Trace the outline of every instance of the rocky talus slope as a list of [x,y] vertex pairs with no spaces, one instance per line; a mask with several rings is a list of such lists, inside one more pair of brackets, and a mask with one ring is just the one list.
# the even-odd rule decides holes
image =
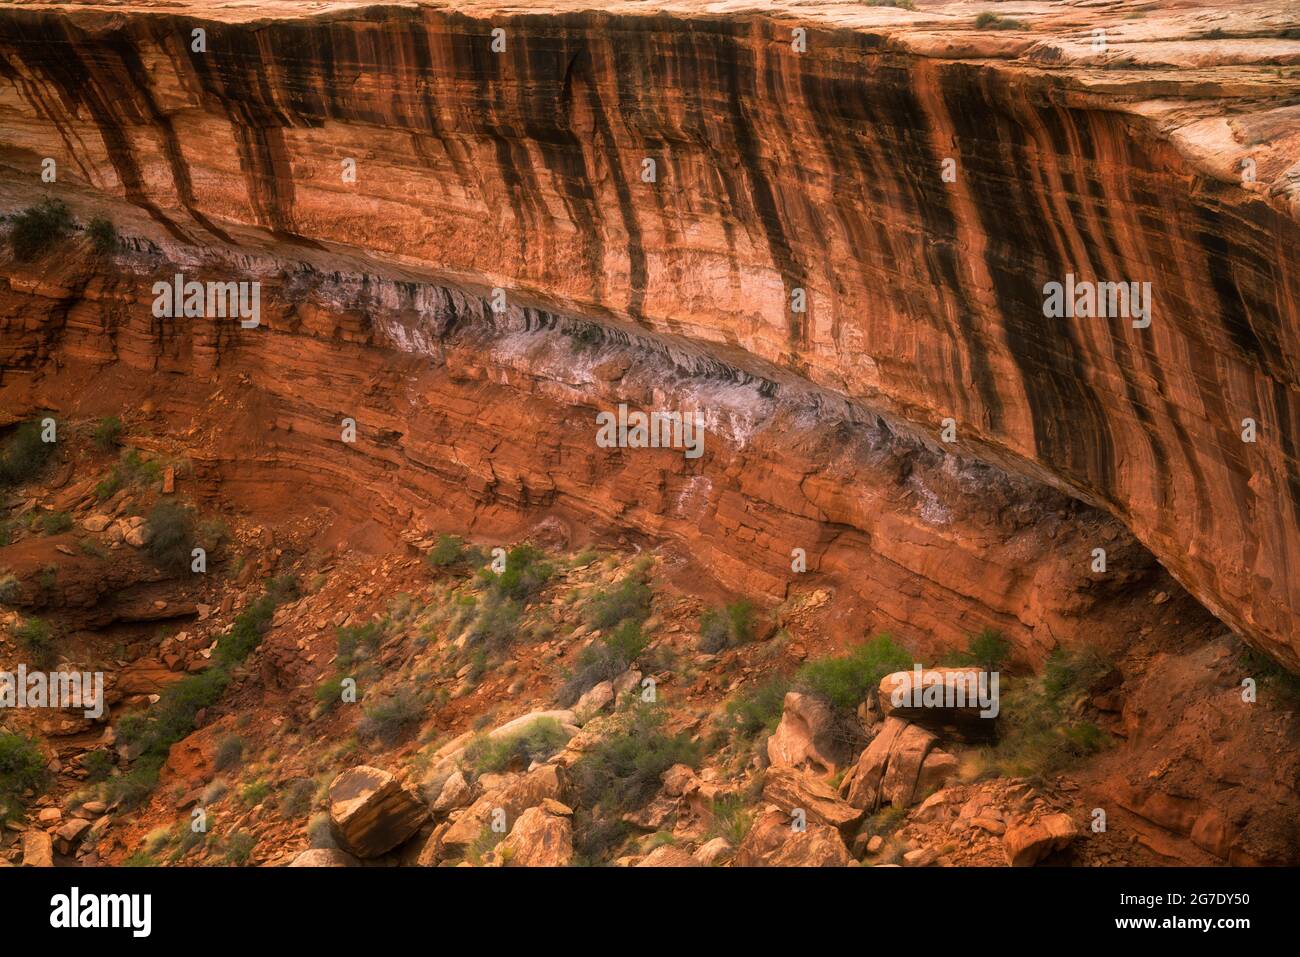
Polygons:
[[[1,786],[0,863],[514,864],[1004,864],[1295,863],[1300,857],[1295,670],[1300,667],[1300,407],[1296,369],[1300,294],[1300,15],[1291,3],[996,3],[1003,24],[976,26],[982,4],[917,0],[914,9],[851,4],[614,3],[599,13],[567,0],[534,11],[460,0],[439,6],[399,3],[0,4],[0,210],[13,216],[51,196],[68,205],[72,225],[35,256],[0,250],[0,420],[2,449],[17,448],[24,421],[57,419],[61,438],[29,473],[0,489],[0,671],[39,653],[108,675],[107,713],[4,714],[0,732],[34,736],[48,770],[12,795]],[[970,715],[893,712],[884,680],[896,669],[953,662],[978,634],[998,636],[1009,688],[996,734],[971,735]],[[599,446],[595,415],[621,405],[704,416],[704,453]],[[157,315],[154,283],[187,280],[259,283],[260,321]],[[1043,285],[1073,280],[1151,283],[1150,318],[1045,316]],[[212,555],[201,577],[159,553],[167,525]],[[507,576],[489,566],[492,547],[513,548]]]

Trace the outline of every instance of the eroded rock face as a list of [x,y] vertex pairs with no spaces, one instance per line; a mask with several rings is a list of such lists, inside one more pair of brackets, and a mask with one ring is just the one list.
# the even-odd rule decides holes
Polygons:
[[[925,11],[777,4],[769,16],[701,13],[694,6],[601,15],[555,3],[548,15],[504,13],[483,2],[450,12],[400,4],[314,13],[303,3],[204,12],[208,49],[199,54],[186,42],[197,19],[168,12],[7,8],[0,17],[6,147],[58,160],[62,184],[83,183],[147,212],[169,245],[242,239],[238,223],[278,236],[358,246],[410,264],[457,273],[602,320],[729,347],[935,430],[950,416],[965,450],[1044,478],[1117,514],[1211,610],[1291,667],[1300,664],[1300,489],[1297,351],[1300,289],[1294,100],[1300,81],[1275,71],[1300,55],[1293,4],[1266,0],[1213,20],[1225,43],[1183,9],[1153,9],[1141,21],[1109,20],[1105,53],[1089,51],[1070,8],[1036,10],[1026,31],[976,32],[967,5],[928,5]],[[1043,286],[1067,279],[1152,283],[1151,321],[1045,318]],[[489,52],[490,26],[507,29],[507,52]],[[807,24],[808,52],[793,50],[789,30]],[[1258,442],[1241,442],[1242,419],[1260,423]],[[2,361],[35,358],[19,341]],[[355,183],[340,175],[345,158],[358,161]]]
[[400,845],[415,834],[428,817],[428,812],[416,793],[403,785],[390,773],[372,767],[360,766],[342,773],[331,782],[328,793],[331,829],[342,847],[361,859],[377,857]]

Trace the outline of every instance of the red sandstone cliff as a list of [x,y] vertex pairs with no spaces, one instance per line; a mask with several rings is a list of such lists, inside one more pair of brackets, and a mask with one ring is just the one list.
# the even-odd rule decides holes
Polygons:
[[[800,429],[781,428],[729,465],[744,519],[721,493],[685,522],[709,518],[719,573],[776,589],[792,543],[810,537],[849,574],[867,541],[879,557],[936,523],[878,527],[872,502],[852,499],[856,467],[820,467],[824,403],[842,394],[933,443],[942,418],[955,418],[961,455],[1040,481],[1111,512],[1214,613],[1293,668],[1300,663],[1300,512],[1296,122],[1300,18],[1288,3],[1256,2],[1227,13],[1193,4],[1147,9],[1139,20],[1064,4],[1017,4],[1025,30],[974,30],[975,4],[921,3],[919,11],[815,5],[746,12],[693,4],[504,14],[485,4],[421,6],[185,5],[182,10],[32,5],[0,7],[0,135],[10,176],[0,192],[10,212],[42,193],[41,158],[57,160],[58,185],[80,214],[106,208],[138,248],[110,264],[9,265],[2,329],[3,393],[18,413],[53,397],[56,367],[89,381],[93,370],[250,375],[273,400],[247,413],[274,433],[256,433],[252,462],[381,497],[398,521],[450,493],[491,521],[494,508],[569,503],[657,534],[695,486],[681,461],[619,482],[589,449],[550,448],[555,465],[536,475],[536,447],[517,457],[458,445],[469,419],[514,407],[494,396],[469,405],[449,384],[408,405],[409,377],[456,378],[456,360],[429,372],[448,320],[489,315],[474,293],[507,288],[516,325],[580,316],[740,369],[782,395],[822,387]],[[149,317],[147,287],[182,263],[200,269],[209,243],[220,279],[232,262],[285,288],[264,329],[160,327]],[[991,616],[1031,633],[1044,618],[1022,594],[1016,563],[996,540],[971,539],[920,570],[925,581],[972,580],[977,598],[952,632]],[[1042,287],[1066,276],[1153,284],[1153,322],[1044,318]],[[517,366],[535,388],[585,408],[625,393],[601,390],[596,371],[562,372],[491,353],[469,378],[509,389]],[[1085,521],[1069,547],[1041,542],[1026,554],[1058,564],[1049,581],[1084,575],[1101,519]],[[320,290],[333,268],[345,283],[371,273],[398,281],[385,294],[401,319],[381,326],[375,299]],[[326,445],[337,419],[360,404],[379,428],[345,464]],[[494,430],[526,444],[535,433],[515,417]],[[836,427],[871,445],[869,419]],[[295,262],[313,263],[304,296],[294,284]],[[1257,444],[1239,440],[1245,417],[1260,423]],[[683,396],[692,405],[717,400],[696,383]],[[189,381],[173,390],[198,409],[203,399]],[[963,508],[960,476],[946,491],[947,507]],[[505,29],[505,53],[490,51],[492,29]],[[795,290],[807,291],[807,312],[789,310]],[[807,29],[807,52],[792,49],[794,28]],[[642,181],[643,160],[655,160],[655,182]],[[193,29],[205,30],[206,51],[192,49]],[[137,386],[166,393],[168,376]],[[438,480],[411,479],[413,461]],[[779,520],[754,502],[781,502]],[[353,249],[383,262],[356,266]]]

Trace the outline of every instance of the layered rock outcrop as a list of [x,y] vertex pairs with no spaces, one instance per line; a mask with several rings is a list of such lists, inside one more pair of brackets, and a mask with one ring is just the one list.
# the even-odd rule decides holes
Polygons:
[[[1300,474],[1296,328],[1300,310],[1296,159],[1297,13],[1280,0],[1229,13],[1183,4],[1134,19],[1066,5],[1027,3],[1023,30],[976,31],[969,5],[934,3],[921,10],[781,4],[762,14],[690,4],[519,14],[472,2],[457,8],[203,5],[187,15],[120,8],[27,6],[0,11],[0,91],[5,161],[32,185],[5,185],[10,210],[38,191],[42,157],[58,162],[58,190],[84,185],[142,209],[170,250],[231,240],[254,272],[270,243],[304,257],[355,245],[423,276],[435,271],[470,289],[502,288],[539,323],[565,313],[702,347],[707,357],[753,357],[769,395],[803,378],[935,434],[950,417],[962,452],[1048,483],[1117,515],[1206,606],[1283,662],[1300,666]],[[159,366],[208,374],[242,338],[227,326],[190,339],[154,324],[137,295],[116,302],[108,328],[96,313],[102,278],[67,289],[8,269],[4,365],[146,355]],[[418,373],[365,318],[307,307],[295,311],[276,362],[241,360],[295,387],[344,340],[372,353],[375,393]],[[1067,279],[1151,283],[1151,321],[1045,318],[1043,287]],[[811,503],[802,518],[823,531],[864,505],[837,481],[817,488],[830,466],[793,477]],[[716,519],[774,569],[790,542],[715,501]],[[385,396],[374,466],[403,485],[395,450],[425,425],[403,420]],[[691,502],[692,477],[671,466],[622,505],[632,514],[645,494]],[[499,497],[543,501],[561,490],[492,467]],[[326,430],[321,416],[275,441],[303,451]],[[447,444],[432,470],[475,471]],[[325,395],[345,396],[358,378],[337,369]],[[1010,574],[984,547],[976,560],[995,576]],[[411,353],[426,347],[425,330],[403,326]],[[1067,560],[1086,574],[1091,539]],[[511,373],[481,369],[483,391]],[[1241,441],[1245,418],[1258,423],[1258,442]],[[461,399],[443,394],[438,405],[451,417]]]

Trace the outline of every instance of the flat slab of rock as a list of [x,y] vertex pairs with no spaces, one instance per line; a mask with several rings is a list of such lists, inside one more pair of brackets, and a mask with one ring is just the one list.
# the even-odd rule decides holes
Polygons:
[[428,811],[415,790],[404,786],[389,772],[367,766],[360,766],[339,774],[328,788],[331,827],[335,837],[344,849],[361,858],[373,858],[388,852],[413,836],[428,818]]
[[37,830],[30,830],[23,833],[22,838],[22,867],[54,867],[53,856],[53,841],[47,833]]

